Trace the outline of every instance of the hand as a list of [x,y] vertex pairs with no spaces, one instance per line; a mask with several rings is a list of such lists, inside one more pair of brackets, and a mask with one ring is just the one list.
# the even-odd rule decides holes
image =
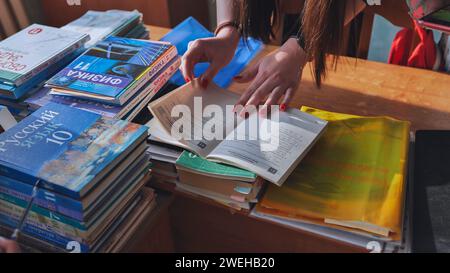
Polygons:
[[240,105],[244,106],[239,114],[243,118],[245,115],[247,106],[253,106],[257,107],[263,105],[260,109],[261,114],[262,110],[272,105],[276,105],[283,99],[280,107],[281,111],[285,111],[289,103],[297,89],[302,75],[303,68],[306,63],[307,58],[305,53],[298,44],[296,40],[291,38],[282,47],[260,60],[260,62],[250,67],[240,75],[235,77],[235,81],[241,83],[252,82],[245,92],[240,98],[236,105]]
[[234,27],[225,27],[218,33],[216,37],[201,39],[199,39],[189,44],[189,49],[183,56],[180,69],[186,81],[189,82],[195,78],[194,73],[194,67],[197,63],[204,62],[209,62],[210,66],[200,78],[200,83],[202,88],[206,88],[213,79],[220,69],[227,65],[232,60],[239,41],[239,33]]
[[20,249],[18,245],[15,241],[8,240],[1,237],[0,238],[0,253],[19,253],[20,251]]

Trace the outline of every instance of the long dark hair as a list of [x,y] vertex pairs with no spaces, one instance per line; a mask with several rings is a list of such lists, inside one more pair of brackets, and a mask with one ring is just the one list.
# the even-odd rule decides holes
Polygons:
[[[342,37],[345,17],[346,1],[340,0],[306,0],[302,14],[301,23],[301,27],[305,43],[305,49],[312,62],[313,73],[316,85],[320,87],[322,81],[326,75],[327,67],[327,54],[335,54],[333,58],[333,66],[336,66],[338,56],[341,52],[343,41]],[[240,0],[238,20],[242,28],[242,35],[245,37],[251,36],[259,39],[267,43],[274,37],[273,29],[279,22],[280,17],[279,10],[279,0]]]

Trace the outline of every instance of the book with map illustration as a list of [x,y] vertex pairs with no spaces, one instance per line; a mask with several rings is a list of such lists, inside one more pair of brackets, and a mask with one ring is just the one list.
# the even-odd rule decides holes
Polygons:
[[76,199],[81,199],[111,172],[119,162],[126,158],[134,149],[144,142],[147,135],[147,127],[120,120],[105,118],[97,114],[54,103],[49,103],[26,118],[6,132],[0,135],[0,175],[10,177],[34,185],[38,179],[42,188]]

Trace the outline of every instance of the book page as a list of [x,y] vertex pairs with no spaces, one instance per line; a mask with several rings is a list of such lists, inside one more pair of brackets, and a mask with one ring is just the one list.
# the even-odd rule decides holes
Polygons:
[[[150,104],[149,109],[167,133],[192,151],[205,158],[222,140],[226,138],[228,132],[232,131],[235,126],[235,120],[225,117],[236,115],[231,111],[239,96],[229,91],[220,88],[213,83],[205,90],[199,87],[198,80],[194,80],[191,84],[187,84]],[[207,134],[212,130],[207,129],[208,123],[215,122],[214,130],[216,130],[215,135],[217,138]],[[186,111],[188,111],[189,118],[186,119]],[[181,122],[183,120],[188,122]]]
[[251,171],[256,173],[267,180],[279,186],[281,186],[286,179],[299,162],[324,130],[326,126],[327,122],[295,109],[291,109],[287,112],[278,112],[279,116],[279,120],[271,119],[260,119],[257,129],[259,134],[258,139],[254,139],[250,134],[254,131],[253,127],[258,117],[257,113],[252,114],[246,121],[239,124],[233,133],[228,136],[208,157],[208,159],[224,161],[229,164],[237,166]]

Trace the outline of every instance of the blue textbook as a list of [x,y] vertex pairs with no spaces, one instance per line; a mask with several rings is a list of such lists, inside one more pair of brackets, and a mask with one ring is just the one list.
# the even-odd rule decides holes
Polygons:
[[[239,74],[246,66],[263,48],[263,43],[260,41],[249,37],[246,42],[242,39],[240,40],[234,57],[231,62],[218,73],[214,79],[214,82],[222,88],[226,88],[231,84],[233,77]],[[191,16],[177,26],[160,40],[165,41],[175,45],[179,54],[182,55],[186,52],[189,42],[202,38],[214,37],[214,34],[208,30],[192,17]],[[181,86],[186,83],[179,70],[172,78],[170,81],[173,85]],[[201,75],[205,72],[209,65],[208,63],[201,63],[196,65],[194,70],[195,78]]]
[[91,48],[48,81],[46,86],[52,88],[52,93],[67,95],[105,102],[110,104],[119,105],[125,104],[144,85],[173,59],[177,56],[176,48],[169,43],[164,42],[139,40],[126,38],[112,37],[108,37]]
[[54,103],[49,103],[0,136],[0,174],[9,177],[34,185],[37,180],[41,180],[41,186],[51,191],[77,199],[81,199],[95,186],[123,159],[136,147],[146,139],[148,127],[143,126],[120,120],[105,118],[97,114]]

